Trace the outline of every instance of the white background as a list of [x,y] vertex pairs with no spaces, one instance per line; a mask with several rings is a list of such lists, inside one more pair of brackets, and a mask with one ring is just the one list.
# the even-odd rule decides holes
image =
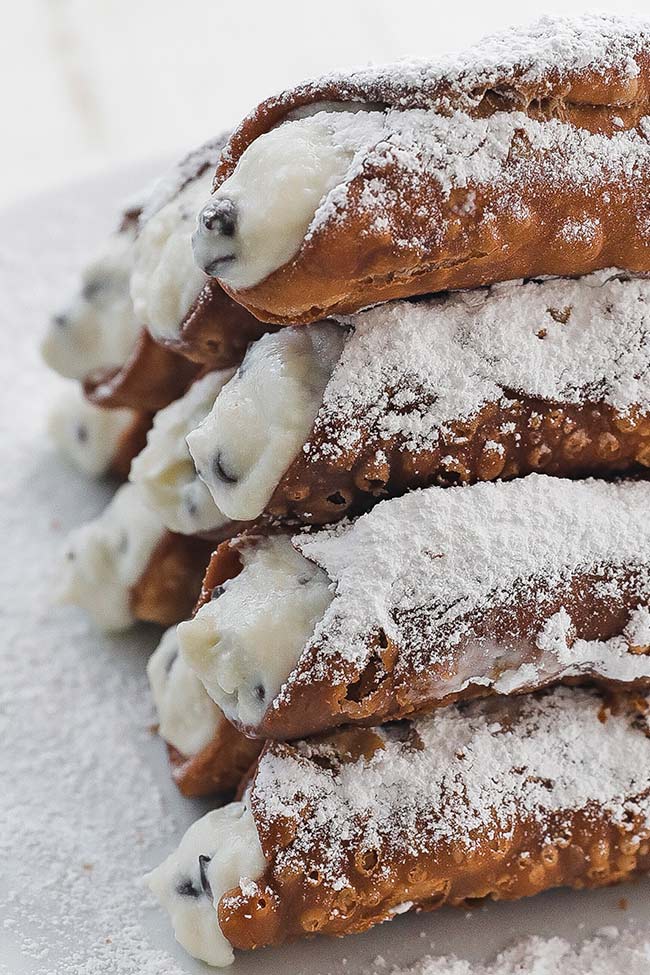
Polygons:
[[[1,107],[0,206],[61,182],[127,162],[179,153],[239,120],[259,99],[298,80],[336,67],[454,49],[504,25],[529,21],[543,12],[580,12],[592,5],[574,0],[545,0],[541,6],[528,0],[329,0],[47,0],[0,0],[0,103]],[[615,12],[644,11],[644,4],[612,0],[606,7]]]

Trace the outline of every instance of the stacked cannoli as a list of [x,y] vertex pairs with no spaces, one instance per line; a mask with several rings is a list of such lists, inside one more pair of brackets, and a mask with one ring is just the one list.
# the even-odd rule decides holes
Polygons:
[[82,472],[93,477],[109,475],[128,484],[121,486],[102,515],[72,533],[64,551],[58,589],[60,600],[82,606],[101,629],[120,630],[141,619],[168,627],[191,614],[214,543],[236,531],[196,474],[184,437],[212,406],[220,389],[231,377],[252,338],[258,338],[267,330],[193,263],[191,237],[200,202],[208,192],[225,139],[222,135],[191,153],[125,208],[118,221],[118,228],[83,272],[74,296],[61,311],[53,315],[41,347],[45,362],[68,381],[49,412],[48,429],[59,451]]
[[[555,887],[594,887],[621,881],[650,868],[650,483],[650,23],[588,14],[551,19],[487,39],[459,56],[333,74],[266,100],[232,133],[189,155],[122,224],[117,243],[129,297],[92,328],[107,337],[68,375],[84,384],[74,403],[100,444],[85,470],[125,472],[116,445],[130,444],[129,479],[97,522],[78,530],[66,552],[65,589],[107,628],[147,618],[169,627],[149,663],[149,678],[174,781],[185,795],[233,799],[197,821],[149,881],[188,952],[216,966],[232,962],[233,952],[320,933],[340,935],[360,931],[403,912],[525,896]],[[71,406],[51,421],[58,441],[71,440],[80,421]],[[128,343],[111,322],[122,314],[131,320]]]

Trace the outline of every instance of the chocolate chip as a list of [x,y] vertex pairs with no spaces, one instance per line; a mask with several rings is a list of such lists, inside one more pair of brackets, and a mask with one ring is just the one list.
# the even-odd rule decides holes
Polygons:
[[204,855],[199,855],[198,862],[199,860],[199,870],[202,889],[207,896],[212,899],[212,890],[206,871],[206,866],[211,862],[211,857]]
[[344,496],[339,492],[335,492],[334,494],[330,495],[327,499],[330,503],[338,506],[346,504],[346,500]]
[[212,232],[215,228],[222,236],[229,237],[234,236],[237,222],[237,209],[233,201],[226,199],[220,199],[206,205],[200,215],[199,219],[201,227],[207,231]]
[[211,599],[213,600],[218,598],[222,595],[225,590],[225,585],[216,585],[212,590],[211,595]]
[[254,688],[254,695],[259,701],[263,703],[266,695],[265,688],[263,684],[257,684]]
[[88,440],[88,429],[86,425],[81,423],[77,425],[75,433],[77,440],[81,443],[86,443]]
[[52,317],[52,322],[55,327],[63,329],[70,323],[67,315],[61,314],[57,314]]
[[170,673],[174,664],[178,657],[178,651],[175,650],[171,656],[167,660],[165,666],[165,673],[168,674]]
[[99,278],[92,278],[84,284],[81,292],[83,299],[89,302],[93,301],[101,292],[105,287],[105,283],[103,279]]
[[297,579],[298,585],[303,586],[307,585],[311,581],[311,577],[309,576],[302,576]]
[[190,497],[186,496],[184,500],[185,506],[189,515],[193,518],[197,515],[198,511],[198,507],[194,500]]
[[182,880],[176,885],[176,892],[182,896],[197,898],[201,896],[201,891],[196,888],[190,878]]
[[233,475],[225,469],[222,463],[222,459],[221,452],[217,452],[212,463],[212,469],[215,476],[226,483],[237,483],[237,477]]

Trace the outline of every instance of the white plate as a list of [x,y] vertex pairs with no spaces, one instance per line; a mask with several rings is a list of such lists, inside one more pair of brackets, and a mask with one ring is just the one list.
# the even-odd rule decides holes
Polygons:
[[[98,511],[108,495],[107,485],[90,484],[63,465],[48,446],[42,431],[47,402],[58,383],[40,364],[36,345],[45,320],[72,281],[72,272],[110,227],[119,202],[152,173],[145,167],[69,187],[64,191],[27,202],[0,216],[0,445],[0,634],[0,921],[0,972],[48,975],[178,975],[209,970],[187,958],[174,941],[166,919],[138,880],[170,850],[189,823],[207,807],[181,799],[170,781],[163,747],[147,728],[154,721],[144,678],[145,659],[158,638],[153,628],[142,628],[120,638],[99,637],[78,612],[52,607],[50,597],[56,577],[56,554],[66,530]],[[632,918],[649,929],[650,882],[591,893],[555,892],[523,903],[490,905],[470,913],[444,910],[432,915],[403,916],[367,934],[342,941],[321,940],[237,958],[232,975],[356,972],[369,968],[379,954],[390,964],[405,964],[432,952],[483,960],[525,934],[560,934],[575,942],[605,925],[626,926]]]

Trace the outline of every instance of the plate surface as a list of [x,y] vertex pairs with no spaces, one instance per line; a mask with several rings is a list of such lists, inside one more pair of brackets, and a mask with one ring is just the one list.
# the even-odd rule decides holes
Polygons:
[[[207,805],[182,800],[169,779],[164,749],[149,728],[154,720],[144,674],[145,660],[159,638],[154,628],[139,628],[121,638],[97,635],[79,612],[53,606],[51,596],[56,580],[56,556],[67,530],[99,511],[109,495],[109,486],[87,482],[57,459],[42,431],[48,402],[61,384],[39,362],[37,344],[47,316],[74,283],[74,272],[111,227],[119,204],[154,173],[148,166],[69,187],[55,194],[31,200],[0,215],[0,371],[0,625],[0,922],[0,971],[9,975],[180,975],[211,970],[187,958],[174,941],[165,916],[156,907],[140,880],[145,870],[159,862]],[[650,882],[593,893],[555,892],[520,904],[492,904],[470,913],[446,910],[430,915],[402,916],[368,934],[341,941],[324,940],[238,957],[231,975],[264,975],[348,973],[366,972],[380,955],[390,966],[407,964],[431,952],[485,960],[512,941],[529,934],[561,935],[575,942],[606,925],[626,926],[633,920],[649,930]]]

